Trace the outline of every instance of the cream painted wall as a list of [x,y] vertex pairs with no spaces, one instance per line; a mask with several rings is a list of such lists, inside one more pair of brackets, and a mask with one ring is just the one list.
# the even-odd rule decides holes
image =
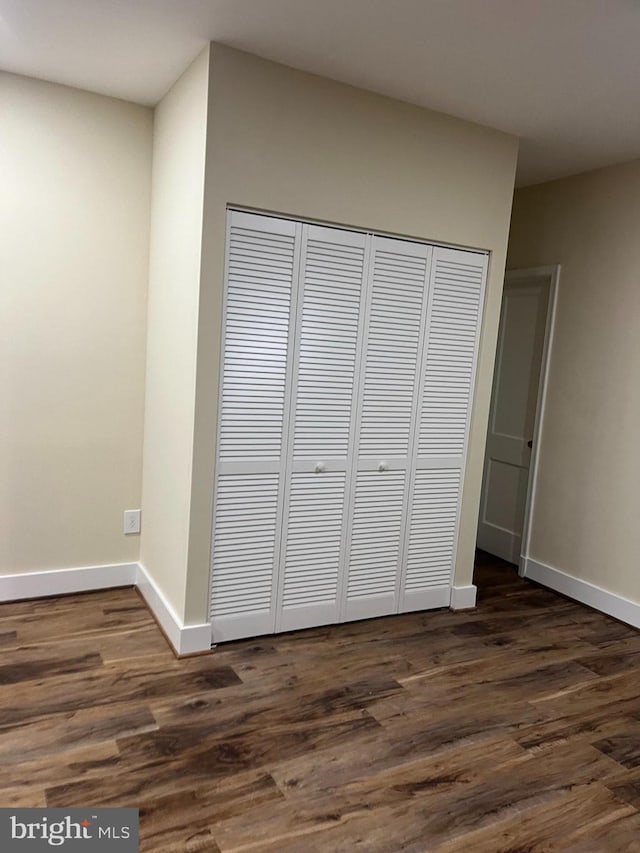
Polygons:
[[207,600],[223,282],[223,263],[226,205],[233,204],[414,237],[491,250],[492,256],[465,490],[456,584],[465,585],[471,582],[485,438],[517,149],[517,139],[494,131],[301,72],[214,44],[212,48],[202,279],[199,320],[196,412],[189,548],[189,575],[186,606],[187,621],[199,622],[207,618]]
[[152,114],[148,108],[29,78],[0,73],[0,396],[0,573],[9,573],[136,561],[139,548],[138,536],[123,536],[123,510],[140,505]]
[[145,422],[144,431],[141,562],[182,622],[184,615],[193,452],[196,352],[201,253],[208,86],[209,82],[209,51],[208,47],[184,73],[155,109],[154,126],[146,381]]
[[640,419],[640,242],[637,231],[640,220],[640,160],[521,190],[516,193],[509,251],[510,269],[561,263],[556,324],[542,437],[536,502],[532,522],[529,557],[640,603],[640,578],[636,567],[640,545],[640,457],[637,450]]

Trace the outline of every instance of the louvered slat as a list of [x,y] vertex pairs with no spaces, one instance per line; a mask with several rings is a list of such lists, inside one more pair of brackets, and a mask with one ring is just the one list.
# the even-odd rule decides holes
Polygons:
[[401,471],[359,471],[356,480],[355,497],[349,547],[347,590],[347,618],[358,618],[393,612],[396,606],[395,597],[399,578],[406,472]]
[[283,560],[284,567],[281,630],[313,624],[316,617],[307,613],[299,614],[299,608],[307,608],[312,613],[320,607],[327,621],[336,621],[338,585],[341,561],[341,547],[345,494],[345,472],[310,473],[294,473],[291,477]]
[[286,223],[284,227],[276,220],[233,212],[230,218],[230,233],[228,239],[226,313],[219,439],[219,458],[223,463],[251,459],[277,459],[281,456],[282,447],[291,297],[294,271],[295,237],[293,223]]
[[405,596],[437,587],[448,587],[451,583],[455,546],[461,477],[460,469],[419,469],[415,475],[412,502],[410,510],[406,567],[404,586]]
[[415,389],[423,305],[426,294],[427,247],[384,238],[373,238],[374,252],[366,346],[363,395],[359,442],[359,456],[394,456],[407,457],[415,402]]
[[274,563],[276,551],[279,484],[279,474],[219,474],[215,502],[212,561],[211,613],[215,630],[222,624],[217,639],[232,639],[236,636],[245,636],[247,630],[265,631],[274,630]]
[[363,235],[337,231],[327,228],[307,227],[302,276],[302,303],[296,383],[293,458],[314,457],[347,457],[353,405],[353,389],[358,339],[358,329],[365,256]]
[[486,256],[477,254],[438,249],[434,252],[434,267],[431,286],[432,290],[423,385],[422,403],[419,422],[418,453],[420,458],[458,457],[462,460],[465,447],[468,415],[475,372],[475,355],[480,323]]

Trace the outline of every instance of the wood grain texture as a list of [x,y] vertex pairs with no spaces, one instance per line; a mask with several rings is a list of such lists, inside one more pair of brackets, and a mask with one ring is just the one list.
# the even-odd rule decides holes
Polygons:
[[141,850],[156,853],[267,851],[274,853],[394,853],[401,850],[413,853],[640,853],[640,634],[633,629],[519,578],[512,567],[481,554],[476,569],[478,608],[472,611],[418,613],[230,643],[206,657],[176,660],[134,590],[124,589],[0,606],[0,806],[135,806],[141,810]]

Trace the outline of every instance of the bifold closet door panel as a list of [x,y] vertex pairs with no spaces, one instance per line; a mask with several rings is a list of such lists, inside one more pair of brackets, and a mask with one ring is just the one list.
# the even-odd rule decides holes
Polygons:
[[367,238],[365,234],[306,224],[303,228],[300,268],[300,286],[294,350],[293,384],[286,485],[277,630],[288,630],[339,621],[344,575],[344,554],[346,546],[346,516],[350,499],[349,480],[353,451],[356,371],[362,333],[362,300],[367,268]]
[[425,354],[422,362],[417,437],[414,450],[414,474],[410,489],[404,577],[401,590],[400,610],[404,611],[449,605],[458,534],[464,468],[473,395],[487,265],[487,254],[435,247],[432,265]]
[[291,369],[291,315],[295,307],[297,273],[302,227],[294,222],[233,211],[229,213],[226,253],[226,278],[218,442],[212,552],[211,611],[214,642],[275,631],[277,585],[284,490],[284,466],[286,451],[286,421]]
[[226,473],[218,476],[215,498],[214,537],[212,560],[211,616],[214,642],[274,632],[275,628],[275,579],[274,568],[277,558],[279,512],[281,477],[276,472],[260,475],[247,473],[234,475]]
[[356,431],[355,492],[349,519],[347,561],[347,586],[343,612],[344,619],[366,618],[398,612],[411,465],[415,438],[420,371],[419,367],[423,346],[432,248],[427,245],[373,236],[368,286],[362,366],[360,374]]

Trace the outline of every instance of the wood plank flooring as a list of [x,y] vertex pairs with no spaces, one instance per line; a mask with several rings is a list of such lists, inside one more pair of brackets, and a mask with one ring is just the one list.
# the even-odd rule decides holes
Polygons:
[[141,850],[163,853],[170,851],[378,852],[567,853],[640,853],[640,632],[518,578],[513,568],[484,555],[478,561],[479,606],[475,611],[418,613],[221,645],[213,655],[177,661],[135,591],[126,589],[0,606],[0,806],[136,806],[141,810]]

